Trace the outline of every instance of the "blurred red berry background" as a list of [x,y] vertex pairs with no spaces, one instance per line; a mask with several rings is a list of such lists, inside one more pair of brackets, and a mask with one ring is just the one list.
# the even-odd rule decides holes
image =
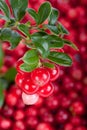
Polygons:
[[[73,65],[70,67],[60,67],[60,75],[56,81],[54,83],[54,91],[52,95],[47,98],[44,98],[40,97],[38,102],[34,105],[29,106],[25,105],[24,104],[21,98],[21,91],[13,81],[8,87],[7,91],[4,92],[5,96],[5,100],[4,104],[2,108],[0,108],[0,130],[87,130],[87,0],[48,0],[51,2],[52,6],[56,8],[60,11],[60,15],[59,20],[69,31],[70,35],[65,38],[72,40],[78,47],[80,51],[75,51],[69,47],[64,46],[64,52],[67,52],[73,59]],[[27,47],[23,44],[23,40],[18,46],[17,48],[11,51],[7,49],[9,47],[9,43],[5,42],[4,42],[3,46],[3,50],[5,55],[4,60],[4,64],[0,70],[0,75],[7,72],[11,67],[15,67],[16,65],[16,61],[23,56],[23,55],[27,49]],[[40,4],[44,2],[44,0],[29,0],[29,2],[28,6],[37,10],[39,8]],[[35,23],[31,17],[27,13],[22,21],[23,23],[27,22],[25,21],[31,20],[33,25]],[[4,20],[0,19],[0,27],[2,27],[5,22]],[[9,0],[5,0],[8,4],[9,6]]]

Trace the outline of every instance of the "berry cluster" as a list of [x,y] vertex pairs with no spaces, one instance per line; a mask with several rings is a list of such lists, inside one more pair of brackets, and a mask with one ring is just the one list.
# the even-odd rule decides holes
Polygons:
[[43,97],[47,97],[52,94],[52,93],[54,89],[54,87],[52,83],[54,81],[58,78],[59,74],[59,68],[56,64],[53,68],[39,67],[37,68],[31,72],[24,72],[24,71],[20,69],[21,64],[23,64],[23,62],[20,58],[20,61],[19,59],[16,65],[16,68],[18,72],[15,78],[16,83],[23,92],[22,94],[22,98],[25,104],[34,104],[36,101],[37,103],[37,101],[39,97],[38,95],[42,96]]

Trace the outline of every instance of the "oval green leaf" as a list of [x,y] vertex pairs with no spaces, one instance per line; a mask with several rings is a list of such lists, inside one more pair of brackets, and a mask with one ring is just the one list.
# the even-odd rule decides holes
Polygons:
[[48,2],[44,2],[46,3],[43,3],[40,7],[38,11],[38,24],[41,24],[42,23],[47,19],[51,12],[51,4]]
[[71,66],[72,62],[72,60],[67,54],[60,52],[50,52],[49,56],[48,57],[49,60],[56,63],[57,64],[64,66]]

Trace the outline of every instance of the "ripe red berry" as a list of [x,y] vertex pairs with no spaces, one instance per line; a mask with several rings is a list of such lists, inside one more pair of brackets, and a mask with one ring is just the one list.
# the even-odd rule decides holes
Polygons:
[[31,79],[27,78],[25,79],[24,79],[22,83],[21,88],[25,93],[29,94],[33,94],[38,90],[39,86],[35,85],[32,81]]
[[49,83],[44,86],[40,87],[38,92],[40,96],[45,97],[47,97],[51,95],[54,89],[53,85],[51,84],[53,83]]
[[22,59],[20,59],[16,62],[16,66],[17,72],[21,74],[26,77],[26,76],[30,76],[30,72],[26,72],[20,69],[20,67],[24,62],[23,63]]
[[40,68],[36,68],[33,72],[32,70],[31,77],[31,78],[34,84],[39,86],[43,86],[48,83],[50,79],[50,75],[46,68],[41,68],[43,67]]
[[4,129],[2,130],[6,129],[4,130],[11,129],[9,128],[13,125],[12,124],[11,120],[7,118],[8,119],[2,119],[0,122],[0,129]]
[[73,124],[71,123],[66,123],[64,127],[64,130],[73,130]]
[[60,67],[56,66],[53,68],[47,68],[50,74],[50,81],[54,81],[58,78],[59,74],[59,68]]
[[61,123],[65,123],[69,118],[69,113],[65,110],[62,109],[58,111],[56,117],[57,122],[63,124]]
[[52,130],[52,128],[49,123],[47,123],[41,122],[43,123],[39,123],[36,128],[36,130]]
[[15,81],[18,86],[21,87],[24,77],[24,76],[19,73],[18,72],[15,78]]
[[20,109],[18,111],[17,109],[14,113],[14,115],[13,115],[15,120],[20,120],[24,119],[24,115],[25,117],[24,112],[24,111]]
[[80,101],[76,101],[72,103],[71,108],[72,113],[79,115],[85,114],[84,113],[84,104]]

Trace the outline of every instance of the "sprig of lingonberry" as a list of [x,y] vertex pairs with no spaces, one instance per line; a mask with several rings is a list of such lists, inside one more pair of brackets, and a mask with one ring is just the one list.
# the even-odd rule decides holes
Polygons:
[[[23,40],[26,45],[28,49],[28,50],[24,55],[17,63],[16,68],[18,72],[15,79],[16,83],[21,89],[23,91],[22,96],[23,100],[25,104],[33,104],[38,101],[39,95],[43,97],[47,97],[53,92],[54,88],[52,84],[52,82],[58,78],[59,74],[59,67],[58,65],[66,66],[70,66],[72,64],[72,60],[69,55],[63,52],[61,48],[65,47],[64,46],[64,45],[68,45],[75,49],[77,49],[77,47],[71,42],[63,38],[63,36],[68,34],[68,32],[64,26],[58,21],[59,13],[55,8],[51,7],[51,4],[48,2],[43,3],[39,8],[38,11],[33,10],[35,9],[27,8],[28,2],[28,0],[23,1],[21,0],[10,0],[10,7],[4,2],[6,1],[1,0],[0,3],[0,8],[2,12],[2,15],[0,15],[0,18],[5,19],[5,24],[0,30],[0,41],[2,44],[4,40],[9,42],[11,46],[10,48],[13,49],[17,47],[19,43]],[[23,16],[27,13],[34,19],[35,23],[35,24],[32,25],[31,21],[28,21],[24,23],[22,22]]]

